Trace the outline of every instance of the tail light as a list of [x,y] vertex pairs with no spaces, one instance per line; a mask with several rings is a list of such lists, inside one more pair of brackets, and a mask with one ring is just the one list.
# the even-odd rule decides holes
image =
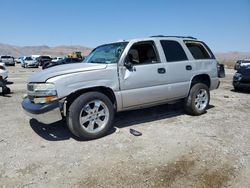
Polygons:
[[220,78],[224,78],[225,76],[225,71],[224,64],[219,64],[217,61],[217,67],[218,77]]
[[1,65],[0,65],[0,69],[3,70],[7,69],[3,66]]

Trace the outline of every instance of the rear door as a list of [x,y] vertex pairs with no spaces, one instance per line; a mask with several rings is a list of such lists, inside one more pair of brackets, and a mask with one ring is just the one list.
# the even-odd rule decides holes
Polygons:
[[166,83],[168,86],[166,94],[168,99],[169,100],[173,99],[182,98],[188,95],[189,89],[190,80],[191,80],[193,73],[194,66],[194,62],[189,60],[188,56],[184,50],[184,46],[183,42],[174,40],[168,40],[162,39],[161,41],[160,39],[160,44],[162,51],[162,58],[166,66],[166,73],[165,77]]

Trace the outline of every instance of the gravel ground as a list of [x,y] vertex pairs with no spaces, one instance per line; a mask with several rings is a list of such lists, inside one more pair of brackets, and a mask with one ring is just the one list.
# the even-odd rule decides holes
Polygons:
[[[234,70],[226,70],[227,77],[223,79],[219,89],[211,92],[211,98],[210,107],[204,115],[197,117],[190,116],[185,114],[180,104],[164,105],[142,110],[137,110],[118,114],[115,121],[115,129],[111,131],[109,135],[100,139],[91,141],[81,141],[74,137],[67,128],[64,122],[57,123],[50,125],[44,125],[32,120],[24,114],[20,105],[26,89],[25,81],[32,72],[39,71],[39,69],[23,69],[18,65],[14,67],[9,67],[9,83],[12,93],[7,96],[0,96],[0,187],[114,187],[199,187],[206,188],[214,187],[218,188],[223,187],[250,187],[250,112],[250,93],[237,93],[232,90],[231,82]],[[143,133],[141,137],[135,137],[129,133],[130,127]]]

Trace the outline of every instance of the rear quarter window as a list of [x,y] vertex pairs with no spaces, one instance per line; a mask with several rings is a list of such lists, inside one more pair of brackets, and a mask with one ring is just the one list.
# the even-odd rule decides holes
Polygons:
[[185,52],[182,47],[179,43],[180,42],[168,40],[161,40],[160,42],[162,46],[166,59],[169,62],[183,61],[188,60],[188,59]]
[[194,59],[214,59],[214,57],[211,51],[207,48],[205,44],[203,44],[200,42],[191,41],[193,42],[188,41],[185,41],[185,43],[187,47],[192,55]]

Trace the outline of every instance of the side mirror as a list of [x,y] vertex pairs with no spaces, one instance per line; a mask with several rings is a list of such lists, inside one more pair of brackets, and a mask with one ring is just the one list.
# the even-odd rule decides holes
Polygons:
[[130,61],[126,61],[125,60],[124,65],[128,70],[133,71],[133,63],[129,62]]
[[224,78],[225,77],[225,73],[224,64],[219,64],[218,62],[217,66],[218,72],[218,77],[220,78]]

